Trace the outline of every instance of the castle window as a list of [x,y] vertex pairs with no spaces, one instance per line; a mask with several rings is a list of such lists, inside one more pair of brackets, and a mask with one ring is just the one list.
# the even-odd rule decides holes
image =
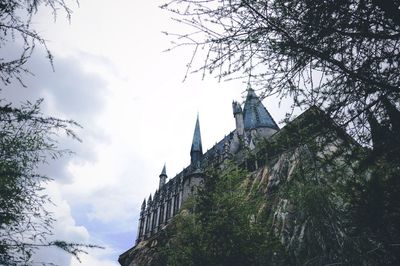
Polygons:
[[148,233],[150,228],[150,212],[147,216],[146,221],[146,225],[145,232]]
[[173,215],[177,214],[177,213],[179,209],[179,193],[175,196],[174,200],[174,204]]
[[142,237],[144,232],[143,233],[144,225],[144,218],[142,217],[141,216],[139,230],[139,234],[138,238],[141,238]]
[[167,203],[166,219],[167,221],[171,216],[171,199],[169,199]]
[[160,208],[159,221],[159,226],[161,226],[163,224],[164,220],[164,204],[162,204]]
[[157,212],[155,211],[153,211],[152,224],[151,231],[153,231],[154,230],[156,226],[157,216]]
[[176,213],[176,197],[174,197],[173,204],[173,217]]

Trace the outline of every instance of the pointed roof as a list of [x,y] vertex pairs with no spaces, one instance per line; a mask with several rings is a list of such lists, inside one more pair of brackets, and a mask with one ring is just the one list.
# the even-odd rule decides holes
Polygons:
[[191,153],[194,152],[199,151],[202,155],[202,146],[200,130],[199,119],[199,115],[197,115],[197,118],[194,132],[192,144],[191,149]]
[[246,130],[256,128],[262,127],[266,127],[274,129],[279,130],[279,128],[275,122],[272,117],[262,103],[252,88],[249,88],[244,107],[243,111],[244,127]]
[[146,199],[144,199],[144,200],[141,207],[142,210],[145,209],[146,205]]
[[160,177],[163,176],[167,176],[166,171],[166,162],[163,167],[162,171],[160,175]]

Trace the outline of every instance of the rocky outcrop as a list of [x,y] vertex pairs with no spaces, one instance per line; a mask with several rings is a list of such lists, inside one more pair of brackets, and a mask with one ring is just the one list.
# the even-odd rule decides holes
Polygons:
[[[281,186],[295,179],[299,179],[298,171],[307,164],[313,170],[311,175],[303,178],[323,178],[321,172],[326,172],[318,162],[328,156],[334,156],[338,162],[342,161],[343,155],[353,150],[355,144],[344,132],[339,130],[331,120],[317,108],[311,108],[267,140],[261,140],[255,149],[239,152],[233,160],[240,167],[246,168],[252,173],[246,178],[244,177],[243,183],[251,192],[262,193],[265,197],[265,202],[259,208],[274,205],[272,217],[276,235],[285,246],[296,245],[301,245],[307,230],[307,219],[293,217],[293,200],[282,195],[272,201],[270,195],[279,190]],[[166,238],[164,233],[165,227],[155,235],[139,243],[133,248],[122,254],[119,258],[120,264],[124,266],[145,265],[157,265],[154,255],[158,244],[163,243]],[[320,180],[314,180],[317,184],[324,181]],[[341,146],[347,147],[344,151]]]
[[154,256],[155,248],[157,244],[157,239],[158,235],[154,235],[154,236],[146,240],[141,241],[139,244],[120,255],[118,260],[121,265],[126,266],[133,266],[152,265]]

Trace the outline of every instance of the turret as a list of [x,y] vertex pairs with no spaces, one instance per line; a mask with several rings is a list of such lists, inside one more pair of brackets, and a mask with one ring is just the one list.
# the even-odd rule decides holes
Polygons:
[[243,115],[244,129],[249,130],[259,128],[265,128],[272,132],[275,132],[279,130],[279,128],[275,122],[272,117],[262,103],[259,98],[255,93],[253,89],[249,88],[243,110]]
[[145,198],[141,206],[141,213],[145,211],[146,205],[146,200]]
[[147,203],[147,210],[150,210],[152,203],[152,197],[150,193]]
[[244,132],[244,128],[243,113],[242,109],[239,103],[235,101],[232,102],[233,114],[235,118],[237,135],[242,136]]
[[137,244],[142,240],[144,236],[145,224],[146,215],[145,211],[146,207],[146,201],[145,198],[141,206],[140,216],[139,219],[137,236],[136,243]]
[[200,131],[199,121],[199,117],[197,114],[197,118],[194,132],[192,144],[190,153],[191,159],[191,165],[197,167],[195,168],[199,168],[202,155],[203,155],[202,148],[201,136]]
[[161,188],[165,185],[167,177],[166,170],[166,164],[164,164],[164,166],[160,175],[159,176],[160,180],[159,181],[159,188],[161,191]]

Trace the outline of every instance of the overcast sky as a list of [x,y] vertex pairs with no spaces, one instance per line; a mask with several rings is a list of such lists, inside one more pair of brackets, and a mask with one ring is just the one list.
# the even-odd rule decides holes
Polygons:
[[[64,19],[64,14],[59,13],[55,24],[49,11],[41,11],[35,19],[34,27],[48,40],[48,46],[55,58],[53,73],[43,50],[37,49],[29,64],[29,68],[36,75],[23,78],[28,88],[13,86],[4,90],[2,95],[15,102],[44,97],[43,111],[47,114],[77,120],[84,128],[77,130],[83,142],[61,139],[60,145],[73,150],[76,155],[53,161],[41,170],[56,180],[46,187],[56,206],[51,207],[57,219],[54,238],[80,242],[88,242],[104,246],[105,250],[93,250],[82,258],[82,264],[69,256],[56,250],[41,251],[36,256],[42,260],[47,259],[60,265],[118,265],[117,256],[132,246],[136,238],[137,222],[140,204],[158,187],[158,177],[165,162],[168,176],[172,177],[190,163],[190,149],[196,117],[199,111],[203,149],[207,150],[235,127],[231,106],[232,99],[242,101],[247,84],[240,81],[220,82],[212,76],[207,76],[203,81],[200,75],[191,75],[182,83],[191,54],[191,48],[183,48],[166,53],[162,51],[170,47],[171,38],[163,34],[162,31],[176,32],[183,28],[170,20],[170,15],[158,7],[163,1],[101,0],[81,0],[79,8],[72,0],[71,7],[74,12],[70,23]],[[264,99],[264,104],[277,122],[283,119],[286,108],[279,109],[277,99]]]

